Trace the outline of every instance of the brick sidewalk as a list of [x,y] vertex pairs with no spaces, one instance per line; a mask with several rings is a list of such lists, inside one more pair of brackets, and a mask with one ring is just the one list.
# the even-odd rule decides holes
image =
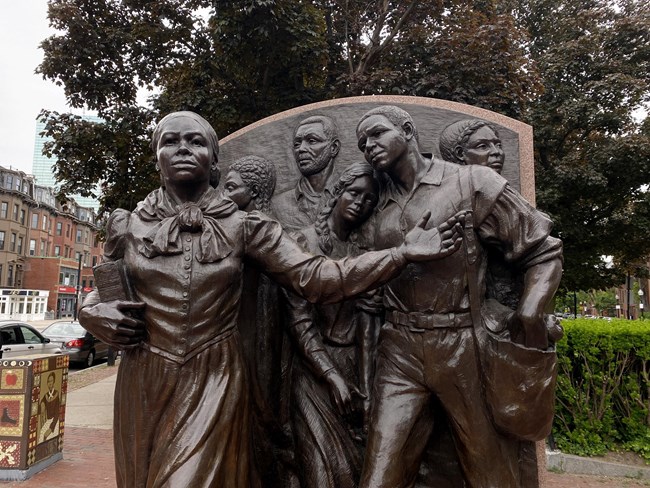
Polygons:
[[[115,488],[114,459],[112,441],[112,431],[99,429],[67,427],[65,431],[63,459],[27,480],[23,482],[0,482],[0,486],[10,488]],[[548,478],[544,488],[633,488],[650,486],[650,482],[623,478],[612,478],[593,476],[548,473]]]
[[63,459],[59,461],[25,481],[0,482],[0,486],[10,488],[114,488],[116,484],[115,480],[112,430],[72,427],[65,427],[64,439]]

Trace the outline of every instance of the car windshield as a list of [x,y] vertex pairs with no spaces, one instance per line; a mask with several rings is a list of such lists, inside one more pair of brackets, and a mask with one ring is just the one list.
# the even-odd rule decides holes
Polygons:
[[84,328],[78,323],[64,322],[56,323],[49,326],[44,332],[44,334],[49,335],[76,336],[83,336],[86,332]]

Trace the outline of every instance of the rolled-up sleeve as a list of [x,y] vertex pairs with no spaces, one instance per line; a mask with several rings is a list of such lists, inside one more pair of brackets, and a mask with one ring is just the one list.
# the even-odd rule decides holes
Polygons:
[[478,232],[484,243],[501,251],[506,261],[516,264],[524,269],[554,259],[562,259],[562,241],[551,236],[552,223],[548,217],[534,208],[508,185],[496,200],[490,212],[479,225]]

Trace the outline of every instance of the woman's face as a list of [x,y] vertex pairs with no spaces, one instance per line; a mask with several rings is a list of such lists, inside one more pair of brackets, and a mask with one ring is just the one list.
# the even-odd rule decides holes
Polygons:
[[505,159],[505,155],[502,146],[501,141],[490,127],[484,126],[477,130],[472,134],[463,148],[463,152],[465,164],[469,165],[474,164],[490,167],[498,173],[501,173]]
[[378,201],[378,185],[375,179],[370,176],[362,176],[355,179],[344,191],[339,198],[334,208],[333,213],[334,217],[342,220],[352,227],[357,227],[367,220],[373,211]]
[[180,116],[171,119],[165,123],[162,129],[156,152],[158,163],[165,185],[183,183],[209,183],[210,171],[213,164],[213,150],[208,144],[208,139],[201,125],[189,117]]
[[253,201],[253,196],[249,187],[244,182],[238,172],[234,171],[229,171],[226,178],[224,186],[224,194],[232,200],[237,205],[240,210],[250,210],[249,207]]

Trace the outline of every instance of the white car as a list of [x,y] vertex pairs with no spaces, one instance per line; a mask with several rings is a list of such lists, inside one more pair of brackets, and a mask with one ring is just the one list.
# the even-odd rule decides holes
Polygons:
[[2,359],[21,357],[34,354],[43,355],[62,354],[61,343],[51,343],[50,339],[46,338],[30,325],[25,323],[11,320],[2,320],[0,323],[0,350]]

